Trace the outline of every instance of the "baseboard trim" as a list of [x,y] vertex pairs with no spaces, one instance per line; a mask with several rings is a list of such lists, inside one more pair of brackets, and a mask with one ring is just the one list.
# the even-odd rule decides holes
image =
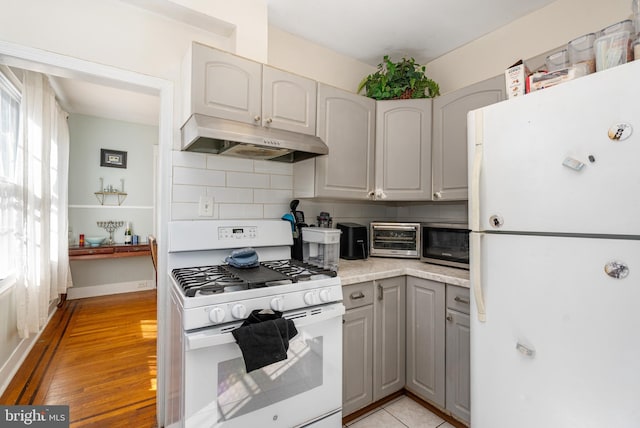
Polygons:
[[76,286],[72,287],[67,290],[67,299],[71,300],[91,297],[95,297],[108,295],[142,291],[155,289],[155,284],[154,280],[139,280],[139,281],[105,284],[93,286]]
[[4,379],[0,385],[0,396],[2,396],[17,372],[20,368],[45,329],[51,320],[57,309],[56,307],[57,299],[49,303],[49,315],[47,321],[36,334],[31,334],[29,338],[22,339],[5,363],[0,369],[0,379]]

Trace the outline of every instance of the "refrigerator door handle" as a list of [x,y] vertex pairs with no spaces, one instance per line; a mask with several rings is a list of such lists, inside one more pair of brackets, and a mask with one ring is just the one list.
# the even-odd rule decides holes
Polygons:
[[482,275],[481,266],[481,234],[475,232],[470,233],[471,255],[471,278],[474,298],[475,300],[477,312],[477,317],[480,322],[486,322],[486,312],[481,279]]
[[482,275],[481,268],[481,261],[482,257],[481,252],[480,217],[480,179],[482,167],[483,155],[483,110],[477,110],[472,113],[468,119],[474,121],[474,137],[475,141],[474,150],[474,159],[471,179],[470,200],[470,227],[472,231],[470,237],[471,265],[470,265],[473,293],[476,304],[477,312],[477,317],[480,322],[486,322],[486,312],[481,279]]
[[483,114],[482,110],[473,111],[474,129],[474,137],[475,141],[474,150],[474,160],[472,170],[470,196],[471,198],[470,227],[472,231],[480,232],[480,178],[482,169],[483,155]]

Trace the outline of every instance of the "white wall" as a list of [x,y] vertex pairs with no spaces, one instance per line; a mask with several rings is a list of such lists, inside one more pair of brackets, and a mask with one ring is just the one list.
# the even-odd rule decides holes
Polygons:
[[[153,233],[153,153],[158,141],[158,127],[76,114],[71,114],[69,118],[70,145],[69,198],[69,224],[77,241],[79,232],[89,236],[107,236],[105,230],[97,226],[96,220],[119,220],[132,222],[133,232],[144,237]],[[127,152],[127,168],[119,168],[100,166],[100,152],[101,148]],[[120,190],[124,179],[124,191],[128,194],[119,207],[114,196],[105,197],[105,204],[101,205],[95,194],[100,188],[100,177],[104,186],[112,185]],[[118,244],[124,241],[124,227],[114,232],[114,239]]]
[[375,72],[376,67],[368,65],[332,51],[319,45],[313,44],[291,34],[271,26],[269,26],[268,63],[275,67],[290,71],[339,88],[355,93],[360,82],[365,76]]
[[548,6],[515,21],[464,46],[426,64],[427,75],[439,83],[442,93],[446,93],[500,74],[519,59],[528,59],[563,45],[571,40],[584,34],[597,31],[609,25],[627,18],[631,15],[631,0],[557,0]]
[[[146,242],[147,236],[156,233],[153,229],[154,147],[158,142],[158,127],[76,114],[71,114],[69,118],[70,147],[69,196],[69,227],[77,244],[79,234],[109,238],[109,234],[97,225],[97,221],[106,221],[110,220],[130,222],[134,234],[139,235],[142,242]],[[149,256],[123,259],[71,261],[71,268],[74,286],[69,291],[69,298],[117,293],[123,291],[132,291],[154,286],[155,273]],[[127,168],[100,167],[100,152],[102,148],[127,152]],[[112,185],[120,190],[124,179],[124,191],[128,194],[121,205],[117,205],[116,196],[108,196],[104,206],[100,204],[94,193],[100,189],[100,177],[104,187]],[[124,226],[114,232],[115,243],[124,243]],[[78,290],[83,287],[95,287],[90,290]]]

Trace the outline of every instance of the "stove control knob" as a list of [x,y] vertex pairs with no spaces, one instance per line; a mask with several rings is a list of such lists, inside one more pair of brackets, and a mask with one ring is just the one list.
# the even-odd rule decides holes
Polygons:
[[309,305],[313,305],[316,304],[316,297],[315,293],[311,292],[306,292],[303,297],[305,304]]
[[209,313],[209,319],[214,323],[219,323],[223,321],[226,315],[224,309],[223,309],[219,307],[214,307]]
[[329,302],[331,299],[331,290],[329,289],[322,289],[319,294],[320,300],[322,302]]
[[242,304],[237,304],[232,307],[231,312],[233,317],[237,319],[244,319],[246,315],[246,307]]
[[271,309],[281,312],[284,310],[284,298],[282,297],[274,297],[271,301],[270,303]]

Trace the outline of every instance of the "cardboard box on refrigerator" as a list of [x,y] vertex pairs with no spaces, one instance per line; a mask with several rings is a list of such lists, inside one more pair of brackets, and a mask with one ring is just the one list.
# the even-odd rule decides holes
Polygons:
[[508,99],[510,99],[518,96],[522,96],[529,92],[529,88],[528,86],[529,80],[528,78],[531,73],[523,61],[520,60],[505,71],[505,79],[507,95]]

